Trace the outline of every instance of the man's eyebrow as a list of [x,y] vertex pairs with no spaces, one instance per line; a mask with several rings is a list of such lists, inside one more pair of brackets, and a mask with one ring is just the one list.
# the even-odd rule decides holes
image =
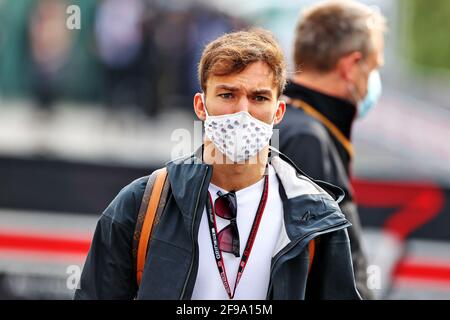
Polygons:
[[268,89],[258,89],[253,91],[252,90],[252,94],[257,95],[272,95],[272,90]]
[[237,87],[227,85],[221,84],[223,85],[218,85],[216,86],[216,90],[220,90],[221,89],[234,92],[237,91],[239,91],[239,88]]
[[[220,84],[222,85],[218,85],[214,88],[217,90],[225,90],[233,92],[239,91],[240,89],[239,87],[231,86],[232,85]],[[272,90],[270,89],[266,89],[263,88],[259,89],[252,90],[249,92],[253,95],[272,95]]]

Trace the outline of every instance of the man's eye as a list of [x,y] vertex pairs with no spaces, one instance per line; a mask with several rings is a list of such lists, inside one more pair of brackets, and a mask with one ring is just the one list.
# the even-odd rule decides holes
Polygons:
[[262,102],[270,100],[266,97],[262,96],[255,96],[255,97],[254,99],[259,102]]
[[225,99],[230,99],[234,96],[233,95],[232,93],[225,93],[217,95]]

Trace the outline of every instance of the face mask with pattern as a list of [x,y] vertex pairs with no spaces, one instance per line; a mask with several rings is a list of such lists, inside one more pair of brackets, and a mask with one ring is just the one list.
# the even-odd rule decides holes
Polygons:
[[204,94],[202,98],[206,113],[206,119],[204,123],[205,134],[213,143],[217,149],[235,163],[241,163],[251,158],[257,154],[265,147],[269,144],[271,138],[273,133],[273,124],[268,124],[252,117],[249,113],[245,111],[217,116],[212,116],[208,114],[205,103]]

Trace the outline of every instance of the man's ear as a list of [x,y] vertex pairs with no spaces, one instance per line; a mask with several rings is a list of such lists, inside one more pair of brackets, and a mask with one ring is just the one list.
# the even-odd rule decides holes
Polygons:
[[277,109],[275,115],[274,121],[274,125],[275,125],[279,124],[282,120],[284,116],[286,109],[286,102],[283,100],[278,100],[278,104]]
[[205,121],[206,119],[206,115],[204,102],[204,98],[202,98],[203,93],[196,93],[194,96],[193,105],[194,103],[194,111],[199,119],[202,121]]

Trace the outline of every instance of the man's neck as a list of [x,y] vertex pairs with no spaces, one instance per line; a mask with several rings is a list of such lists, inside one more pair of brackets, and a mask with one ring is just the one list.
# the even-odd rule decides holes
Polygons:
[[321,73],[306,71],[295,75],[292,79],[293,82],[304,86],[308,88],[333,97],[344,99],[348,99],[347,94],[347,89],[344,84],[341,80],[336,73],[332,72],[326,73]]
[[268,147],[266,147],[258,154],[253,158],[249,160],[249,163],[241,164],[237,164],[229,163],[219,164],[211,157],[204,153],[204,163],[212,164],[213,168],[211,183],[227,191],[237,191],[245,188],[261,180],[265,173],[266,166],[268,159]]

